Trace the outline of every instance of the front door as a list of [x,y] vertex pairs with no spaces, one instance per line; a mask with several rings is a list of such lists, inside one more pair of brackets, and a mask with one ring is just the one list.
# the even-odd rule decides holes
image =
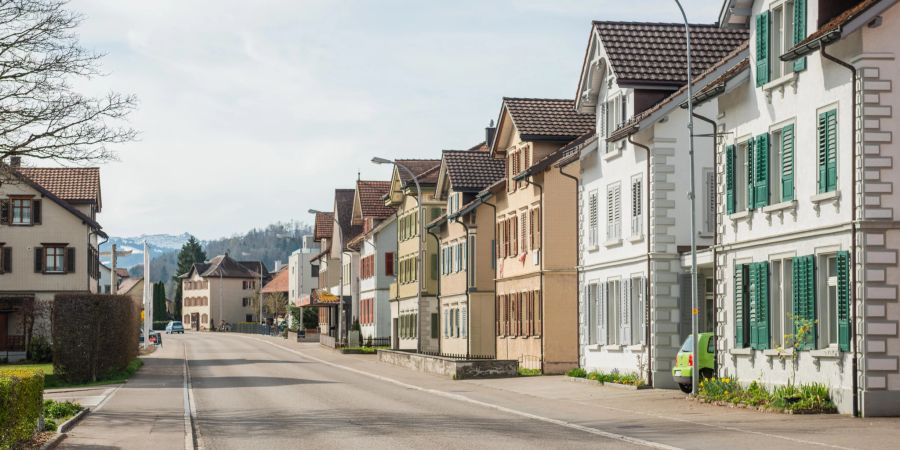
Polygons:
[[0,350],[6,350],[8,343],[7,334],[8,336],[8,323],[9,313],[0,313]]
[[200,317],[199,313],[195,312],[191,314],[191,326],[195,331],[199,331],[199,327]]

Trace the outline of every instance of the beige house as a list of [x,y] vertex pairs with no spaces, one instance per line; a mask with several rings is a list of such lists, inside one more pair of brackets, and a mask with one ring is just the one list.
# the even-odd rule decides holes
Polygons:
[[98,238],[108,238],[95,218],[102,207],[99,168],[23,168],[14,160],[11,165],[0,164],[0,351],[4,357],[13,360],[24,358],[28,342],[33,334],[49,337],[50,304],[58,293],[98,293],[100,276]]
[[505,160],[491,157],[486,146],[480,145],[465,151],[444,151],[437,182],[436,198],[446,202],[447,213],[429,224],[429,231],[440,239],[439,259],[440,263],[439,301],[440,305],[440,350],[443,355],[463,357],[494,357],[496,344],[494,288],[495,268],[494,207],[485,204],[477,197],[478,193],[505,177]]
[[311,273],[315,274],[317,282],[317,288],[304,295],[300,300],[299,306],[318,308],[319,332],[322,338],[335,338],[337,331],[338,298],[328,292],[329,287],[338,285],[340,275],[339,268],[339,259],[332,256],[331,250],[334,230],[334,216],[332,212],[320,212],[315,215],[313,238],[319,245],[322,251],[310,258]]
[[539,369],[546,373],[560,373],[578,366],[577,261],[576,237],[577,213],[577,166],[566,173],[552,165],[567,155],[564,145],[594,130],[595,114],[576,114],[573,100],[504,98],[495,137],[490,152],[493,157],[506,161],[506,177],[483,193],[484,203],[496,206],[496,265],[497,269],[496,304],[497,359],[518,359],[521,367]]
[[215,257],[207,263],[194,264],[189,272],[181,276],[183,292],[183,322],[185,326],[195,330],[208,330],[220,327],[223,321],[229,324],[248,322],[257,322],[259,318],[259,308],[253,304],[253,299],[260,286],[260,274],[257,270],[263,270],[263,281],[267,278],[266,268],[259,262],[238,262],[226,254]]
[[[396,267],[397,280],[390,286],[390,295],[393,348],[426,352],[439,352],[439,323],[438,304],[436,296],[438,279],[437,242],[433,237],[421,236],[422,220],[426,222],[436,219],[442,213],[445,203],[435,198],[435,190],[440,160],[397,160],[391,180],[391,188],[386,200],[386,205],[397,208],[397,233],[398,237]],[[422,203],[425,217],[420,217],[416,181],[422,189]],[[420,281],[420,273],[424,275],[424,279]]]

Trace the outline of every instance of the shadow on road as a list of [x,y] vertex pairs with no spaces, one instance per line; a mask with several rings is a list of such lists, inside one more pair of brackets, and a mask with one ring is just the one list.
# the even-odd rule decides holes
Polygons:
[[333,384],[328,381],[311,380],[292,378],[276,377],[254,376],[235,376],[213,377],[202,377],[192,376],[192,389],[236,388],[247,387],[265,387],[316,384]]
[[231,366],[253,364],[304,364],[304,362],[281,360],[244,359],[240,358],[238,359],[191,359],[188,364],[193,367]]

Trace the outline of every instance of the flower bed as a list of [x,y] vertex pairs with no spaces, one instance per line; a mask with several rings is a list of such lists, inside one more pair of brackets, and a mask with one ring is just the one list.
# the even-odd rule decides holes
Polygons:
[[62,424],[83,410],[80,404],[70,401],[60,402],[48,399],[44,401],[43,405],[44,427],[45,431],[57,431],[58,426]]
[[710,403],[722,405],[731,405],[779,412],[799,414],[813,414],[836,413],[837,409],[830,398],[827,387],[821,384],[788,385],[777,387],[771,392],[758,382],[754,381],[746,388],[742,386],[735,380],[726,377],[708,379],[701,381],[697,397],[700,401]]
[[566,373],[568,377],[584,379],[595,381],[601,384],[607,384],[620,385],[638,388],[645,387],[645,381],[641,376],[635,373],[603,372],[594,371],[588,372],[582,368],[575,368]]

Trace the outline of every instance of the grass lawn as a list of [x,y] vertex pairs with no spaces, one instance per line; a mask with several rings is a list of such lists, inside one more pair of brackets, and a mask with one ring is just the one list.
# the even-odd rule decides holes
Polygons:
[[138,358],[134,358],[125,370],[111,373],[95,382],[83,383],[67,383],[57,377],[54,372],[52,363],[40,364],[6,364],[0,365],[0,373],[4,368],[19,369],[38,369],[43,371],[45,376],[45,389],[63,388],[72,387],[86,387],[90,386],[121,383],[129,378],[143,365],[143,361]]

